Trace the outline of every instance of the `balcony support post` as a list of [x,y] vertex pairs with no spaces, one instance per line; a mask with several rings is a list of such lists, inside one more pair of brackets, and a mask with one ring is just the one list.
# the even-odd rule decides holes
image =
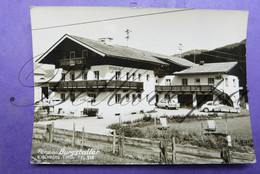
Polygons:
[[197,94],[195,93],[193,93],[193,107],[196,108],[197,108]]

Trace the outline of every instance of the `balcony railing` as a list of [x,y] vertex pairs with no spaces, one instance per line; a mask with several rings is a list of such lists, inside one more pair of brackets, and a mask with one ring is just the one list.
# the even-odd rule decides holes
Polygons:
[[195,91],[200,92],[209,92],[213,90],[213,86],[209,85],[189,85],[185,86],[181,85],[167,86],[158,86],[160,85],[156,86],[156,91],[161,92],[191,92]]
[[85,58],[72,58],[70,59],[60,59],[60,66],[63,67],[70,66],[83,65],[81,66],[85,65]]
[[89,80],[85,81],[69,81],[51,82],[50,81],[49,85],[52,90],[62,89],[60,90],[73,89],[85,90],[92,89],[125,89],[130,90],[128,89],[137,90],[143,90],[143,84],[142,82],[138,82],[120,81],[116,81],[98,80]]

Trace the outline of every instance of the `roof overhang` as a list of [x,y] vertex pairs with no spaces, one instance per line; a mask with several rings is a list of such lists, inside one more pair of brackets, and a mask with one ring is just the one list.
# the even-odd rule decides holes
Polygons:
[[55,48],[63,41],[68,38],[69,39],[77,43],[90,50],[98,54],[103,57],[105,57],[105,54],[101,52],[100,51],[95,49],[84,43],[78,40],[67,34],[66,34],[61,38],[50,48],[39,58],[35,61],[38,62],[39,62],[44,58]]

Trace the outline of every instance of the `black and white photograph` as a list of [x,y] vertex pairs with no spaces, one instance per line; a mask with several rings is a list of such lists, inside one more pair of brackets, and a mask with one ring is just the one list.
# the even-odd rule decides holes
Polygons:
[[252,163],[256,162],[250,119],[247,83],[246,48],[248,11],[158,8],[102,7],[36,6],[30,8],[33,52],[34,98],[34,123],[31,156],[31,163],[36,164],[160,164],[207,164]]

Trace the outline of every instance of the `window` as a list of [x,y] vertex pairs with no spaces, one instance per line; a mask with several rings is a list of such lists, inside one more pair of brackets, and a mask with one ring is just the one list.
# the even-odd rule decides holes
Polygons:
[[126,102],[129,102],[129,94],[126,94]]
[[132,74],[133,82],[135,79],[135,73]]
[[214,85],[214,78],[208,78],[208,85]]
[[88,94],[88,96],[91,100],[91,103],[96,102],[96,94],[95,93],[92,93]]
[[188,80],[186,79],[182,79],[182,85],[187,86],[188,84]]
[[99,80],[99,71],[94,71],[94,75],[96,80]]
[[75,74],[76,73],[72,72],[70,74],[70,78],[73,82],[75,79]]
[[169,86],[171,85],[171,79],[166,79],[166,85]]
[[149,81],[150,75],[148,74],[147,73],[146,80]]
[[146,100],[148,103],[149,99],[149,94],[147,94],[146,96]]
[[233,87],[236,87],[236,81],[237,80],[233,79]]
[[126,74],[126,80],[130,79],[129,78],[130,73],[128,71]]
[[120,103],[121,98],[121,94],[116,94],[115,97],[115,103]]
[[195,78],[195,84],[198,85],[200,84],[200,78]]
[[83,74],[82,79],[85,80],[87,80],[87,77],[88,73],[86,72],[84,73]]
[[138,101],[141,102],[141,94],[139,92],[138,97]]
[[60,74],[62,75],[61,80],[64,81],[65,81],[65,78],[66,74],[64,73]]
[[70,54],[70,58],[75,58],[75,51],[71,51]]
[[139,74],[138,75],[138,80],[141,81],[141,76],[143,75]]
[[70,93],[70,99],[73,103],[75,100],[75,93]]
[[165,100],[169,101],[170,99],[170,94],[165,94],[165,98],[164,96]]
[[88,50],[82,50],[82,57],[86,57],[84,58],[88,57]]
[[60,95],[61,99],[61,101],[64,102],[65,100],[65,93],[61,93],[61,97]]
[[121,72],[120,71],[116,71],[115,74],[115,79],[118,80],[120,79]]
[[226,87],[229,87],[229,82],[228,78],[225,78],[225,83]]
[[136,95],[134,94],[132,94],[132,102],[135,102],[136,98]]

